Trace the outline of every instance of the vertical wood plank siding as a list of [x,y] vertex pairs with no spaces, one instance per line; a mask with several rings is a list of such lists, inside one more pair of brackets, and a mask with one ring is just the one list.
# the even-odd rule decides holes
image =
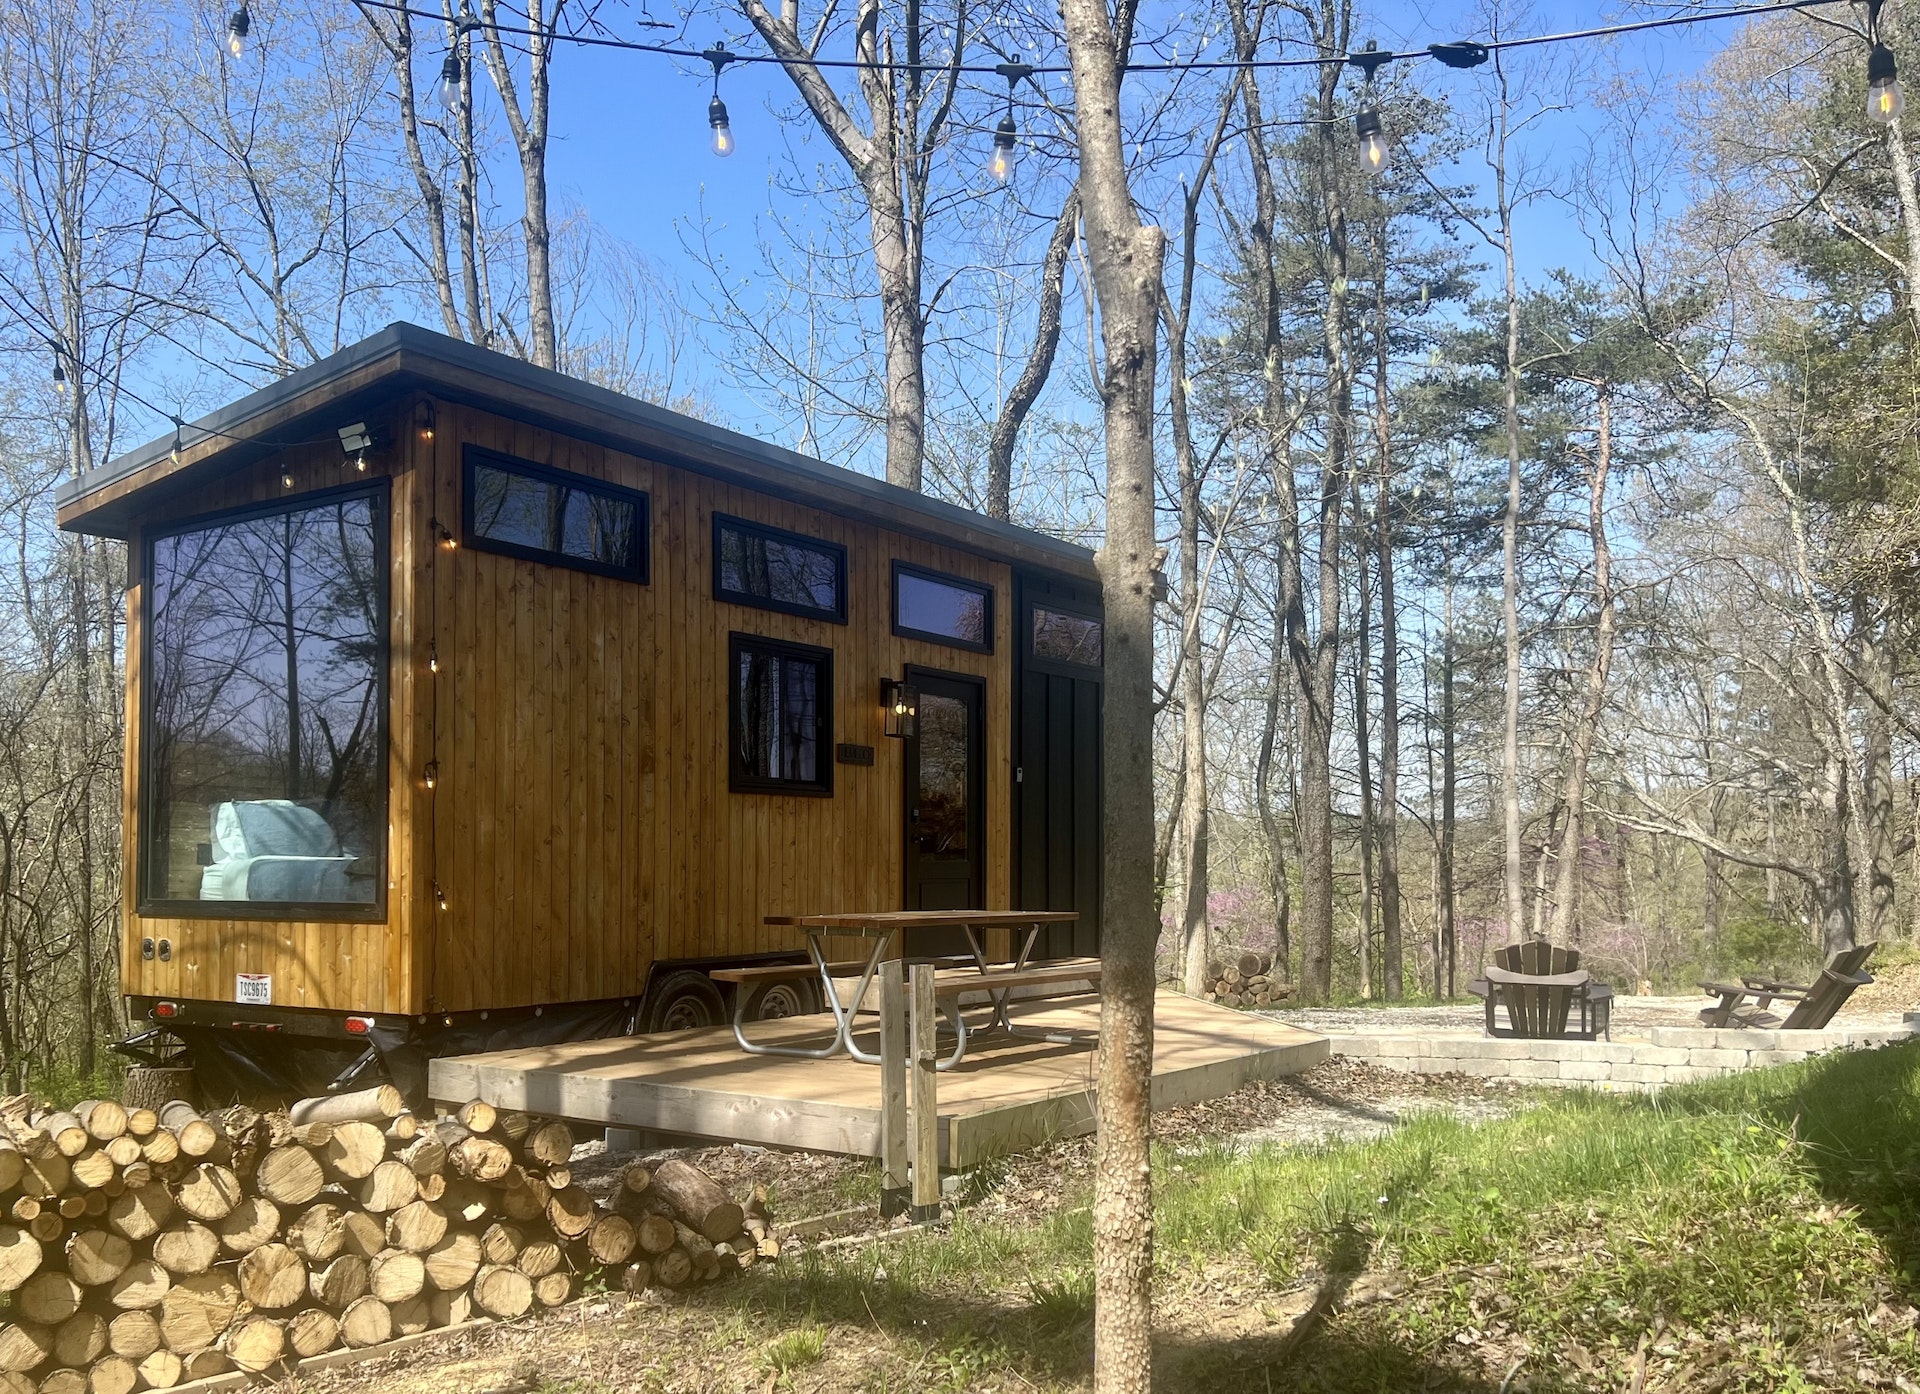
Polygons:
[[[273,972],[276,1004],[394,1012],[451,1011],[620,996],[640,990],[653,960],[795,948],[765,916],[901,905],[903,743],[882,736],[878,682],[912,664],[986,679],[987,906],[1007,906],[1010,886],[1012,583],[1008,565],[463,406],[434,402],[434,439],[424,438],[425,404],[414,402],[384,422],[382,466],[399,462],[393,485],[389,919],[387,925],[140,918],[128,878],[127,991],[230,1000],[236,972]],[[438,543],[437,525],[460,534],[461,446],[468,443],[648,492],[652,504],[651,581],[645,585]],[[830,799],[728,791],[728,635],[736,630],[833,650],[833,720],[822,758],[842,742],[874,747],[873,766],[836,765]],[[712,596],[712,517],[716,511],[760,521],[846,546],[849,623],[843,625],[722,602]],[[896,558],[994,586],[995,651],[987,655],[891,634],[890,563]],[[167,519],[288,495],[278,484],[282,463],[293,463],[302,490],[346,481],[337,445],[290,451],[168,506]],[[127,809],[137,822],[138,698],[130,698]],[[130,595],[130,682],[139,683],[140,580]],[[172,963],[140,960],[140,937],[172,938]],[[430,794],[420,776],[430,758],[441,772]]]

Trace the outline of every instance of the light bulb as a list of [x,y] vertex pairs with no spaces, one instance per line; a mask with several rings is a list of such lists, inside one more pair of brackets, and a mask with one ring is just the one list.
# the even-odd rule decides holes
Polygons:
[[283,471],[280,480],[283,489],[291,489],[295,487],[295,481],[294,477],[290,471]]
[[440,671],[440,667],[436,652],[431,653],[428,666],[430,673],[436,674]]
[[988,171],[999,184],[1009,183],[1015,167],[1017,145],[1017,130],[1010,111],[995,128],[992,153],[988,163]]
[[1890,125],[1901,116],[1904,106],[1904,96],[1899,80],[1894,54],[1885,45],[1875,44],[1870,53],[1867,70],[1868,83],[1866,104],[1869,121],[1882,126]]
[[435,788],[437,783],[438,767],[436,761],[429,761],[424,768],[423,773],[425,787],[430,790]]
[[67,375],[57,354],[53,366],[52,378],[56,391],[65,394],[68,382]]
[[364,450],[357,453],[354,462],[354,467],[357,473],[366,473],[368,469],[368,461]]
[[462,71],[459,57],[455,52],[449,51],[444,60],[441,72],[439,91],[442,102],[450,112],[456,110],[460,102],[462,79]]
[[250,16],[247,6],[243,3],[230,15],[226,38],[226,46],[233,59],[238,60],[244,56],[248,35],[250,31]]
[[723,101],[716,94],[711,101],[709,107],[709,122],[711,129],[711,150],[715,156],[725,158],[734,153],[735,143],[731,133],[727,109]]
[[1377,175],[1383,171],[1388,161],[1389,148],[1384,137],[1381,120],[1378,111],[1372,108],[1364,108],[1355,116],[1355,131],[1359,141],[1360,158],[1363,168],[1370,174]]

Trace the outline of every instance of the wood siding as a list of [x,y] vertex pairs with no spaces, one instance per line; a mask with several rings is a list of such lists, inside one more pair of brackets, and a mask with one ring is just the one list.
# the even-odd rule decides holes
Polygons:
[[[393,462],[389,914],[386,925],[140,918],[128,876],[127,992],[231,1000],[236,972],[273,972],[276,1005],[420,1013],[615,997],[639,992],[654,961],[794,949],[790,934],[762,926],[764,915],[898,908],[902,892],[902,742],[882,736],[878,683],[913,664],[986,680],[986,906],[1006,907],[1010,891],[1013,595],[1011,569],[1000,562],[443,400],[414,403],[387,422],[380,469]],[[461,447],[466,443],[646,491],[651,496],[651,581],[647,585],[440,543],[438,528],[460,535]],[[825,742],[873,746],[873,766],[836,765],[831,798],[728,790],[728,635],[739,631],[833,650],[833,729]],[[712,515],[718,511],[843,544],[848,549],[847,625],[717,601],[712,594]],[[989,655],[891,634],[890,564],[895,558],[994,586],[995,650]],[[282,459],[295,463],[301,489],[345,482],[336,445],[271,459],[170,505],[156,522],[289,495],[278,483]],[[138,739],[128,739],[128,828],[136,823]],[[172,938],[173,962],[141,961],[141,936]],[[138,657],[139,582],[130,596],[130,653]],[[138,664],[130,664],[129,732],[137,732]],[[440,770],[433,792],[421,780],[428,759]]]

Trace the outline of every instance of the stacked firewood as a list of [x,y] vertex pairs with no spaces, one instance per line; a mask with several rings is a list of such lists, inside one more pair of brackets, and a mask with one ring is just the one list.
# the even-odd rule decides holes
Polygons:
[[611,1198],[595,1198],[572,1175],[573,1136],[565,1124],[472,1102],[438,1120],[415,1117],[390,1085],[264,1114],[243,1106],[204,1114],[179,1101],[154,1110],[95,1100],[68,1111],[38,1110],[26,1099],[0,1100],[0,1394],[128,1394],[234,1370],[266,1373],[337,1346],[362,1347],[480,1316],[511,1318],[568,1300],[591,1274],[631,1291],[703,1281],[778,1254],[761,1191],[743,1206],[701,1170],[680,1159],[627,1167]]
[[1209,966],[1209,995],[1215,1000],[1234,1008],[1264,1007],[1289,998],[1295,989],[1272,974],[1273,963],[1271,954],[1242,953],[1234,963],[1225,965],[1216,963]]

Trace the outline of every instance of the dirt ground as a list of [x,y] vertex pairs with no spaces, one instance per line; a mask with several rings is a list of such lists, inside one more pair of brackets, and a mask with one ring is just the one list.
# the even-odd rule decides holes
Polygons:
[[[725,1293],[712,1286],[671,1292],[592,1293],[564,1307],[525,1319],[448,1333],[381,1360],[296,1377],[288,1388],[322,1394],[768,1394],[772,1391],[1062,1390],[1083,1388],[1087,1359],[1082,1335],[1064,1339],[1052,1371],[1005,1359],[988,1340],[943,1341],[939,1333],[953,1324],[974,1332],[1031,1311],[1033,1298],[1022,1280],[1001,1291],[966,1294],[927,1311],[918,1331],[884,1325],[811,1327],[820,1350],[800,1367],[782,1371],[777,1332],[810,1329],[795,1245],[779,1260],[732,1282]],[[1437,1109],[1480,1119],[1514,1108],[1522,1091],[1507,1081],[1404,1075],[1336,1057],[1297,1076],[1248,1086],[1230,1096],[1156,1115],[1156,1135],[1175,1148],[1254,1140],[1299,1144],[1379,1135],[1411,1112]],[[1308,1302],[1276,1295],[1252,1262],[1167,1274],[1156,1296],[1158,1345],[1175,1361],[1183,1351],[1283,1341]],[[839,1218],[811,1241],[879,1230],[871,1162],[737,1146],[684,1153],[737,1192],[766,1184],[783,1227],[825,1213]],[[976,1179],[959,1201],[980,1219],[1024,1223],[1059,1209],[1091,1176],[1092,1139],[1069,1139],[1006,1161]],[[576,1151],[575,1175],[591,1188],[611,1186],[631,1156],[611,1156],[596,1142]],[[754,1308],[785,1310],[777,1322]]]

